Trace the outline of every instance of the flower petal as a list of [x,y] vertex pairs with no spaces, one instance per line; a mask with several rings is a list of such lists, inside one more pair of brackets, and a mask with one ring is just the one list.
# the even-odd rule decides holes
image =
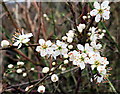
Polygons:
[[20,42],[21,41],[17,41],[12,45],[14,46],[18,46],[18,45]]
[[101,15],[99,14],[97,14],[95,18],[95,21],[98,22],[100,21]]
[[91,16],[93,16],[97,15],[98,11],[97,9],[93,9],[90,13]]
[[21,42],[24,43],[26,43],[30,41],[30,39],[25,39]]
[[42,45],[46,42],[45,41],[44,39],[39,39],[39,44]]
[[107,20],[111,17],[109,17],[110,11],[104,10],[102,16],[102,17]]
[[84,51],[84,49],[83,45],[79,44],[78,43],[77,47],[79,50]]
[[21,48],[22,44],[23,43],[20,43],[17,49]]
[[108,7],[109,3],[109,1],[104,1],[101,5],[101,9],[106,9]]
[[46,43],[47,46],[51,46],[52,44],[52,43],[49,39]]
[[100,5],[96,0],[94,3],[94,8],[99,9],[100,9]]
[[27,33],[26,36],[28,38],[33,36],[33,34],[31,33]]

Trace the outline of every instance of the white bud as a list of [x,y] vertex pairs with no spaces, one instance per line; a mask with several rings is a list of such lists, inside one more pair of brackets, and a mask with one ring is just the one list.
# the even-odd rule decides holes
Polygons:
[[62,67],[61,70],[64,71],[67,69],[64,67]]
[[17,72],[18,73],[22,73],[22,69],[17,69],[16,73]]
[[60,70],[62,67],[62,65],[60,65],[59,68]]
[[24,64],[24,62],[22,62],[18,61],[17,64],[19,66],[23,66]]
[[101,32],[101,29],[98,29],[98,32]]
[[92,34],[90,32],[86,34],[89,36]]
[[50,67],[44,67],[42,70],[43,73],[48,73],[50,69],[48,68]]
[[34,68],[29,69],[32,71],[33,71],[36,69]]
[[46,19],[48,22],[50,20],[47,16]]
[[67,38],[67,36],[63,36],[62,39],[63,40],[65,41]]
[[103,33],[106,33],[106,30],[102,30]]
[[27,75],[27,73],[23,73],[23,77],[26,77]]
[[74,30],[69,30],[68,33],[74,33]]
[[64,60],[64,64],[68,64],[69,61],[68,60]]
[[57,75],[55,74],[54,73],[51,77],[52,82],[57,82],[59,79]]
[[56,66],[56,62],[52,62],[53,67],[55,64]]
[[64,58],[68,58],[68,54],[66,54],[65,53]]
[[10,43],[8,43],[10,42],[6,40],[2,40],[1,43],[1,47],[8,47]]
[[47,14],[43,14],[43,17],[48,17]]
[[40,93],[44,93],[45,91],[45,86],[42,85],[38,87],[37,91]]
[[68,44],[69,42],[70,44],[73,40],[73,38],[69,37],[67,39]]
[[74,37],[74,33],[66,33],[67,36],[73,38]]
[[68,45],[68,48],[71,49],[73,48],[73,45]]
[[52,66],[51,71],[54,71],[56,69],[53,67]]
[[88,16],[83,16],[84,21],[87,17]]
[[13,68],[14,67],[13,64],[9,64],[8,67],[9,68]]
[[27,87],[26,87],[25,91],[27,91],[34,86],[32,85]]
[[91,17],[89,14],[88,19]]

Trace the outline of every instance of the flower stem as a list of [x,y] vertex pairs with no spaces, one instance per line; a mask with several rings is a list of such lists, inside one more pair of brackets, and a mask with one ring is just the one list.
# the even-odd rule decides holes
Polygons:
[[116,90],[110,80],[107,78],[108,82],[112,89],[115,94],[118,94]]

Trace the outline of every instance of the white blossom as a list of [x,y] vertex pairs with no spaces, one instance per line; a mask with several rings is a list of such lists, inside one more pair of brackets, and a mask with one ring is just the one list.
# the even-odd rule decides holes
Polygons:
[[67,46],[68,45],[63,42],[59,40],[58,41],[57,39],[56,44],[52,45],[53,50],[54,48],[54,53],[53,51],[52,56],[56,59],[57,56],[59,55],[63,55],[64,57],[65,53],[66,55],[68,51]]
[[22,44],[26,44],[31,40],[29,38],[33,36],[33,34],[31,33],[24,34],[22,30],[22,34],[21,34],[17,36],[13,36],[15,37],[15,41],[13,45],[14,46],[18,46],[18,49],[21,48]]
[[85,30],[85,24],[79,24],[77,27],[79,32],[81,33],[83,30],[84,28]]
[[39,39],[39,42],[40,46],[37,46],[36,51],[41,53],[39,54],[43,57],[47,55],[51,55],[49,54],[53,53],[53,49],[52,48],[51,49],[52,43],[50,40],[46,41],[43,39]]
[[106,1],[102,2],[101,6],[97,1],[94,2],[94,6],[95,10],[94,8],[90,13],[91,16],[96,16],[95,19],[96,22],[99,22],[102,17],[104,20],[108,20],[109,18],[110,11],[108,10],[110,10],[110,6],[107,5],[109,5],[109,1]]

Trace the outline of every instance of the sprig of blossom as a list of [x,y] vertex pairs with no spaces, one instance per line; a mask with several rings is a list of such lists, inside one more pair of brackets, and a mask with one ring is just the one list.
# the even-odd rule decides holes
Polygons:
[[105,1],[101,3],[103,4],[101,4],[96,1],[94,2],[94,6],[95,10],[94,8],[90,13],[91,16],[96,16],[95,19],[96,22],[99,22],[102,17],[104,20],[108,20],[110,17],[109,16],[110,12],[109,9],[110,11],[109,1]]
[[16,34],[14,37],[15,38],[14,41],[13,46],[18,46],[18,49],[22,47],[22,44],[26,44],[31,40],[29,38],[33,36],[33,34],[31,33],[24,34],[23,30],[22,33],[23,34],[17,33]]

